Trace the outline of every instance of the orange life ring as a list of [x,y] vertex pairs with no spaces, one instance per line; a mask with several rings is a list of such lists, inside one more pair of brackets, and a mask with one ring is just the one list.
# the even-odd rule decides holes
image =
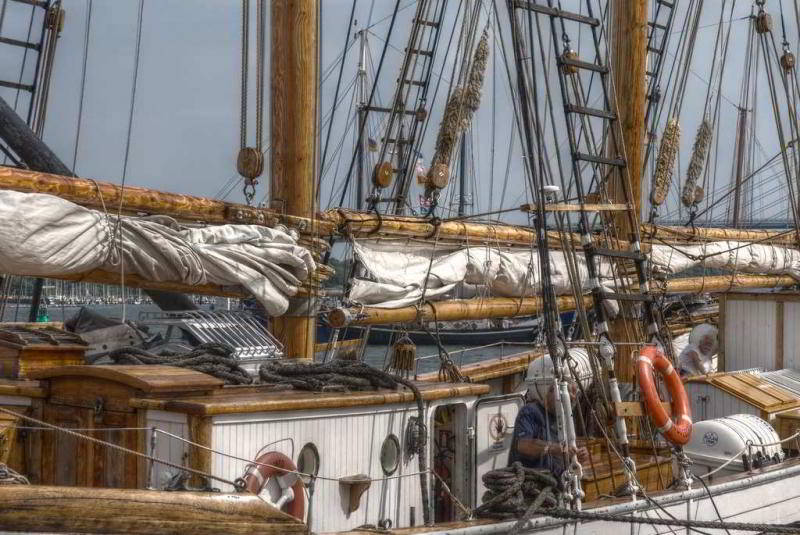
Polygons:
[[[692,429],[691,409],[686,391],[678,373],[669,361],[655,344],[643,347],[637,360],[637,370],[639,385],[642,392],[647,410],[652,420],[658,429],[670,443],[679,446],[688,443]],[[675,421],[671,419],[662,405],[656,386],[653,370],[658,371],[664,379],[671,398],[671,406]]]
[[[272,451],[263,454],[257,458],[254,464],[249,465],[243,477],[246,489],[256,495],[260,494],[269,478],[283,476],[288,472],[296,472],[297,468],[290,458],[280,452]],[[291,487],[293,498],[281,507],[283,511],[303,522],[305,515],[305,498],[303,481],[298,477]]]

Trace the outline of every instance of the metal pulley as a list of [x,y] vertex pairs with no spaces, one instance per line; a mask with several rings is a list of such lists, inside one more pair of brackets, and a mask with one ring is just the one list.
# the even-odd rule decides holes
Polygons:
[[796,61],[794,54],[787,50],[786,49],[780,59],[780,63],[784,71],[788,72],[794,69]]
[[257,183],[256,179],[263,173],[264,162],[263,153],[255,147],[243,147],[239,152],[237,159],[237,170],[239,174],[253,183]]
[[761,34],[771,32],[773,28],[773,22],[771,14],[768,13],[762,10],[757,15],[755,19],[755,28],[757,33]]
[[391,185],[393,176],[393,170],[391,162],[384,161],[375,166],[372,177],[372,181],[375,186],[382,189]]

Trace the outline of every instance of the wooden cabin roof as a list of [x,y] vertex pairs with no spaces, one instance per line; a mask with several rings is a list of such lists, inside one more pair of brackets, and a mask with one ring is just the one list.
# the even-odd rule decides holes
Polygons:
[[[488,359],[484,361],[464,365],[460,367],[461,374],[466,377],[475,382],[480,382],[503,377],[511,376],[518,373],[525,373],[533,360],[543,355],[543,351],[538,350],[534,351],[528,351],[507,356]],[[438,379],[438,372],[428,372],[430,373],[421,374],[418,379],[425,382],[436,382]]]
[[[339,392],[315,392],[284,390],[266,390],[267,387],[231,387],[215,391],[210,395],[184,398],[173,400],[166,399],[138,398],[131,400],[131,407],[152,409],[203,415],[318,409],[365,406],[374,406],[401,403],[409,403],[414,401],[414,394],[407,389],[395,390],[382,389],[371,391]],[[486,394],[490,389],[488,385],[469,383],[419,383],[418,386],[424,400],[428,401]]]
[[729,373],[724,372],[692,377],[686,382],[707,384],[712,385],[766,412],[778,412],[800,407],[800,398],[784,389],[769,382],[758,374],[746,373]]
[[32,376],[36,379],[52,379],[69,377],[101,379],[117,383],[148,393],[182,392],[193,391],[205,391],[222,387],[225,382],[212,376],[189,369],[168,366],[154,365],[75,365],[50,368],[33,372]]

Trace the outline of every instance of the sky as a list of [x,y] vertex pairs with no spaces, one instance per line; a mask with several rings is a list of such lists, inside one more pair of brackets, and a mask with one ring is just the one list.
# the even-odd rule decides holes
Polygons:
[[[235,160],[239,145],[241,58],[241,2],[234,0],[63,0],[67,21],[58,43],[43,140],[80,176],[172,191],[242,201],[241,185],[236,183]],[[468,200],[473,213],[486,212],[520,205],[528,200],[519,140],[512,141],[513,110],[498,37],[510,32],[490,32],[492,49],[482,101],[469,133]],[[373,78],[395,4],[392,0],[358,0],[342,76],[341,101],[334,116],[326,168],[320,193],[321,207],[336,206],[354,145],[353,83],[357,73],[358,30],[367,29],[369,77]],[[678,174],[685,171],[697,127],[701,122],[722,0],[706,0],[681,117],[682,132]],[[731,40],[722,93],[717,175],[719,189],[729,181],[745,46],[750,3],[739,0],[733,9]],[[331,110],[353,0],[322,0],[321,39],[321,114],[324,120]],[[416,7],[415,0],[402,0],[376,95],[376,103],[390,100]],[[762,107],[756,125],[753,164],[755,168],[779,150],[766,89],[762,84],[757,102]],[[423,162],[429,163],[455,56],[455,44],[449,54],[439,53],[433,70],[443,78],[439,95],[430,110],[432,118],[422,146]],[[26,40],[32,8],[12,1],[6,3],[0,36]],[[22,65],[22,50],[0,44],[0,78],[16,80]],[[753,188],[764,214],[779,192],[769,192],[776,178],[765,177]],[[254,144],[255,96],[255,57],[251,53],[248,139]],[[449,1],[442,29],[442,44],[460,18],[460,2]],[[785,22],[791,49],[798,47],[795,15],[786,1]],[[0,95],[23,111],[27,103],[26,98],[5,87]],[[487,0],[480,11],[479,29],[491,24],[492,3]],[[443,192],[443,214],[447,215],[456,201],[454,186]],[[676,186],[664,212],[679,216]],[[376,116],[369,126],[369,136],[380,139],[380,120]],[[31,78],[34,55],[28,55],[22,80]],[[507,24],[504,2],[498,2],[499,24]],[[265,110],[265,147],[269,145],[269,105]],[[564,8],[578,11],[582,1],[563,1]],[[776,0],[766,4],[776,15],[776,27],[781,24]],[[256,193],[259,200],[267,195],[265,176]],[[327,134],[327,122],[322,122],[320,154]],[[519,222],[521,214],[504,214],[503,219]],[[677,36],[673,35],[669,55],[676,54]],[[141,27],[141,37],[137,67],[137,32]],[[269,58],[265,68],[268,89]],[[255,29],[251,30],[251,45],[255,42]],[[573,34],[573,46],[580,40]],[[689,2],[679,4],[684,11]]]

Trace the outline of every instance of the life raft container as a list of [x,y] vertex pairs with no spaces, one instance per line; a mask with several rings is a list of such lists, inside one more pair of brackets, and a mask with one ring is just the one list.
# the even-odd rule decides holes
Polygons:
[[279,452],[272,451],[260,455],[253,464],[248,466],[242,479],[245,489],[253,494],[260,495],[270,477],[276,477],[282,495],[274,502],[268,498],[271,504],[303,522],[305,515],[305,498],[303,481],[298,476],[296,467],[289,457]]
[[[691,410],[687,394],[677,371],[656,345],[648,345],[641,349],[637,362],[637,372],[639,385],[644,398],[646,409],[651,419],[658,429],[671,444],[678,446],[686,445],[691,437],[692,427]],[[669,416],[663,406],[659,397],[654,376],[654,369],[662,375],[671,399],[671,405],[674,421]]]

